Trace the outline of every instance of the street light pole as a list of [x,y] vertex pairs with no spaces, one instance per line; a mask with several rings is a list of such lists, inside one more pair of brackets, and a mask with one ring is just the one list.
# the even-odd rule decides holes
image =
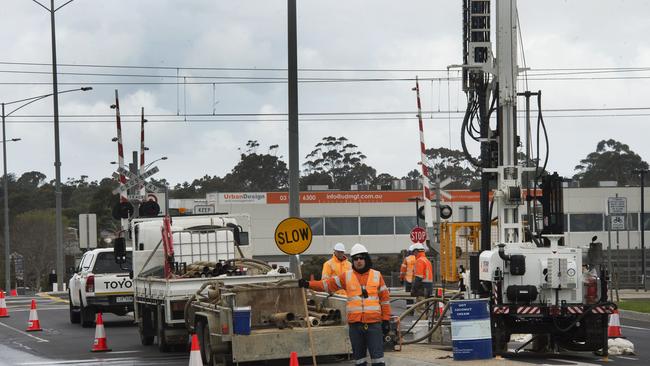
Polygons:
[[8,291],[11,289],[10,254],[11,251],[10,246],[9,217],[8,194],[8,186],[7,163],[6,143],[9,141],[18,141],[21,139],[15,139],[7,140],[6,137],[5,122],[6,118],[5,109],[5,103],[1,103],[2,121],[2,134],[3,156],[3,178],[4,210],[4,233],[5,255],[5,290]]
[[3,180],[4,202],[4,233],[5,255],[5,289],[8,293],[11,288],[10,263],[10,246],[9,223],[9,219],[8,215],[9,211],[8,202],[8,191],[6,147],[5,139],[6,141],[5,130],[5,103],[2,103],[2,128],[3,150]]
[[[92,87],[81,87],[81,88],[65,90],[60,92],[53,93],[7,102],[0,103],[1,104],[2,120],[3,149],[4,173],[4,212],[5,220],[4,218],[5,227],[4,231],[5,241],[5,248],[6,272],[8,279],[10,274],[9,272],[10,264],[9,260],[10,248],[8,217],[8,193],[7,172],[6,143],[12,141],[18,141],[22,139],[18,138],[7,140],[5,134],[5,124],[6,118],[21,109],[33,103],[50,96],[56,97],[59,94],[67,93],[77,91],[87,91],[92,90]],[[8,113],[5,110],[5,105],[11,105],[18,103],[23,103]],[[10,289],[10,282],[7,282],[7,289]]]
[[641,249],[642,279],[642,283],[644,290],[647,290],[646,282],[646,262],[645,239],[645,217],[644,194],[644,176],[649,170],[646,168],[642,168],[636,169],[633,172],[640,175],[640,229]]

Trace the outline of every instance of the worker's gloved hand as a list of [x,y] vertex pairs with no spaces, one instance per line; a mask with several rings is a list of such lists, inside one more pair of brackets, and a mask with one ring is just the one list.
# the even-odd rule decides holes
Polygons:
[[298,282],[298,286],[304,288],[309,288],[309,281],[303,279],[299,279]]
[[382,332],[384,336],[388,334],[390,330],[390,322],[387,320],[383,320],[382,323]]

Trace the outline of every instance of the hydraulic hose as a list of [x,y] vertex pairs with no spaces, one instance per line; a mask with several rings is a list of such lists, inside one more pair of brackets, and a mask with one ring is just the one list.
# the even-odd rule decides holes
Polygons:
[[556,322],[556,318],[553,319],[553,324],[558,331],[562,332],[566,332],[572,328],[588,314],[590,314],[592,309],[596,307],[597,306],[604,306],[611,305],[615,306],[617,305],[611,302],[600,302],[602,303],[597,303],[590,306],[584,310],[582,314],[573,321],[568,327],[564,328],[560,328]]
[[[447,302],[444,307],[442,313],[438,319],[427,333],[419,338],[407,341],[401,340],[401,344],[411,344],[418,343],[426,339],[433,334],[433,332],[439,328],[442,323],[444,316],[448,311],[450,306],[450,302]],[[444,301],[444,299],[433,297],[432,298],[428,298],[414,304],[409,308],[404,311],[400,316],[400,321],[407,315],[414,311],[417,306],[424,304],[428,302],[439,301]],[[450,300],[454,300],[462,296],[461,291],[453,296]]]

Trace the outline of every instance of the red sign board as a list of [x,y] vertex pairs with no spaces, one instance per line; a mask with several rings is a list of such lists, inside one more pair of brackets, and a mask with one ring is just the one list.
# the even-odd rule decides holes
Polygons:
[[427,234],[424,228],[420,227],[415,227],[411,230],[410,235],[410,240],[414,243],[423,243],[425,242],[427,238]]

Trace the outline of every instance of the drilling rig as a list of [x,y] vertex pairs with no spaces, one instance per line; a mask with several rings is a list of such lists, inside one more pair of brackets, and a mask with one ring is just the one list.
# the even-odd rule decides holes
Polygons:
[[[461,143],[467,159],[481,171],[481,252],[470,258],[470,283],[468,296],[490,298],[493,351],[497,354],[506,352],[510,334],[532,334],[532,348],[538,351],[557,351],[561,350],[607,352],[608,315],[617,307],[607,299],[607,272],[602,262],[602,245],[593,241],[586,256],[581,248],[565,246],[562,189],[562,177],[545,173],[548,150],[545,158],[531,158],[532,145],[530,119],[526,119],[524,138],[520,137],[517,120],[517,99],[522,96],[526,101],[526,116],[530,115],[530,97],[536,97],[538,109],[537,128],[537,152],[540,144],[540,130],[546,133],[541,112],[541,92],[517,92],[517,79],[525,69],[518,66],[517,46],[518,20],[516,0],[463,0],[463,89],[468,98],[467,109],[462,123]],[[480,156],[474,157],[468,152],[467,136],[480,143]],[[497,220],[497,241],[491,241],[491,224]],[[493,35],[495,39],[495,53],[492,44]],[[492,23],[492,11],[496,19]]]

